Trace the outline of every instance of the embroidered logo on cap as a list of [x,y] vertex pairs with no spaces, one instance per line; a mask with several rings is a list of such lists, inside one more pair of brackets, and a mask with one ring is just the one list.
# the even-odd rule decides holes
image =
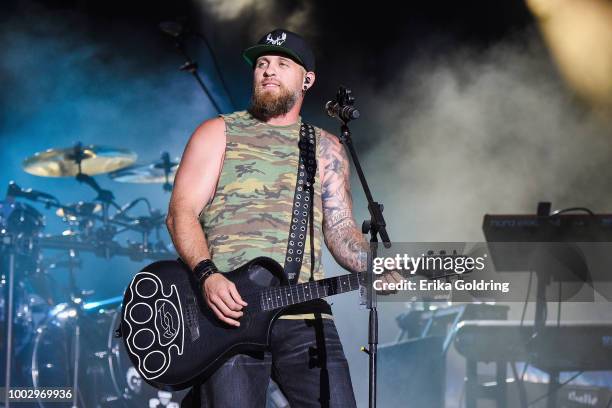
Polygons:
[[273,38],[272,37],[271,33],[267,35],[266,40],[267,44],[275,45],[280,46],[286,41],[286,33],[283,32],[279,37]]

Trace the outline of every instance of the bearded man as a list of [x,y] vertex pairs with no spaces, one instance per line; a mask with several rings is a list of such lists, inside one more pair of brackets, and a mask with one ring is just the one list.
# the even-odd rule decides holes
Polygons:
[[[290,278],[299,283],[323,278],[321,259],[321,235],[334,258],[343,267],[356,273],[367,269],[367,244],[353,219],[349,177],[349,162],[342,146],[336,137],[319,128],[304,126],[299,114],[306,94],[315,82],[315,60],[313,52],[303,38],[289,30],[277,29],[263,36],[259,43],[245,50],[243,56],[253,69],[253,92],[250,109],[224,115],[204,122],[192,135],[186,147],[176,176],[167,219],[167,225],[178,253],[200,280],[206,303],[220,320],[229,325],[239,326],[243,307],[247,306],[234,284],[218,271],[230,271],[258,256],[268,256],[283,265]],[[231,358],[199,387],[194,387],[182,405],[200,407],[265,407],[266,389],[271,377],[276,381],[292,407],[356,407],[348,366],[329,306],[324,300],[317,300],[290,307],[272,326],[270,349],[263,353],[238,354]],[[302,203],[299,209],[294,199],[307,191],[311,192],[312,199]],[[387,275],[386,281],[399,281],[399,275]],[[297,217],[309,213],[309,217],[300,223]],[[310,173],[311,179],[300,180],[304,173]]]

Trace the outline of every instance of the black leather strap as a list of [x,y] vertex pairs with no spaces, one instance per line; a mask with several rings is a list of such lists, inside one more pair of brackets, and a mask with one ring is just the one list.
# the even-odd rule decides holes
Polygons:
[[211,259],[206,259],[201,261],[194,267],[193,272],[198,282],[202,285],[205,279],[214,273],[218,273],[218,269]]
[[[290,284],[295,284],[298,280],[304,254],[306,237],[309,230],[308,225],[312,209],[314,194],[314,183],[316,171],[316,140],[314,127],[305,123],[301,124],[299,145],[300,151],[296,185],[292,210],[292,219],[290,225],[289,235],[284,267],[284,270],[288,278]],[[311,243],[313,242],[312,229],[311,227]],[[311,269],[314,269],[314,262],[311,262]]]

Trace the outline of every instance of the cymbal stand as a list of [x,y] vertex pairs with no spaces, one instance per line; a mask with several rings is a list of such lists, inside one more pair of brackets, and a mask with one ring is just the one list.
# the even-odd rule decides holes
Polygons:
[[164,172],[164,177],[165,181],[163,185],[163,190],[167,192],[172,192],[172,185],[169,181],[169,176],[172,170],[173,164],[170,159],[169,153],[164,151],[161,155],[161,162],[160,164]]

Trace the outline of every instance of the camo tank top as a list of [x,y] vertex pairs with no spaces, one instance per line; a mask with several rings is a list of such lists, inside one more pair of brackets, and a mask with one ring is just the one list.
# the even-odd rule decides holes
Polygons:
[[[301,119],[295,124],[284,126],[274,126],[258,120],[246,111],[241,111],[221,116],[225,120],[226,134],[226,146],[224,159],[214,196],[201,213],[199,219],[205,234],[212,259],[221,272],[232,270],[258,256],[267,256],[284,265],[291,218],[299,154],[298,142]],[[320,177],[318,168],[315,177],[314,202],[314,243],[315,253],[314,280],[323,279],[323,273],[321,261],[322,210]],[[303,259],[298,282],[307,282],[311,278],[310,234],[307,234]],[[317,163],[320,156],[320,145],[321,129],[316,127]]]

